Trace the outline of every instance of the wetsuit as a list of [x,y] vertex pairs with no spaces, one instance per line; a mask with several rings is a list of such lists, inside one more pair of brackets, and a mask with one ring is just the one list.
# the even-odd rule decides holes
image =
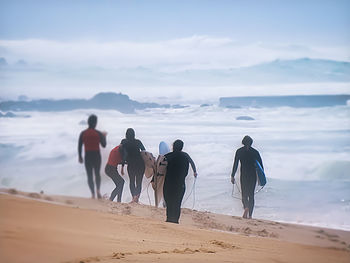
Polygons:
[[145,165],[142,157],[140,153],[141,150],[145,150],[145,148],[140,140],[136,139],[129,140],[124,138],[121,143],[123,146],[123,158],[127,163],[127,169],[130,181],[130,190],[133,197],[139,196],[141,192],[142,181],[145,170]]
[[94,169],[95,177],[96,187],[98,194],[100,187],[101,179],[100,174],[101,158],[99,145],[101,144],[102,148],[106,146],[106,138],[101,132],[93,128],[89,128],[83,131],[82,131],[79,138],[78,149],[79,158],[82,159],[82,145],[84,145],[85,155],[85,159],[84,161],[88,179],[88,184],[91,192],[94,197],[95,194],[93,176],[93,171]]
[[251,217],[253,212],[254,206],[254,195],[257,178],[255,164],[256,159],[261,165],[263,167],[262,161],[259,152],[255,149],[249,146],[249,148],[245,146],[240,148],[236,151],[233,168],[232,175],[230,176],[234,177],[238,167],[238,162],[241,161],[241,174],[240,178],[242,194],[242,201],[244,209],[249,208],[249,216]]
[[196,174],[196,168],[194,163],[190,156],[186,152],[180,151],[173,151],[173,152],[166,154],[165,157],[168,163],[167,166],[167,170],[164,183],[163,191],[164,195],[164,199],[166,203],[167,208],[166,212],[167,216],[166,222],[178,223],[180,217],[182,200],[186,189],[185,186],[185,179],[188,173],[189,163]]
[[112,192],[110,196],[109,200],[113,201],[117,195],[117,202],[121,202],[122,194],[124,183],[124,179],[119,174],[117,168],[118,164],[122,164],[122,155],[121,151],[120,146],[118,146],[111,150],[108,161],[105,168],[105,173],[112,179],[116,186],[114,190]]

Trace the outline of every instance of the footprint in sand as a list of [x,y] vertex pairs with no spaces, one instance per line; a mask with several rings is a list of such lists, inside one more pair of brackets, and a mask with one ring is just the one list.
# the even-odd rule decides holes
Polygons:
[[17,236],[16,233],[17,235],[16,231],[6,230],[1,234],[1,237],[11,239],[17,239],[16,236]]
[[213,253],[216,253],[216,251],[207,249],[205,248],[200,248],[200,250],[199,248],[200,252],[205,253],[211,253],[209,254]]
[[157,251],[153,250],[143,251],[138,252],[138,254],[168,254],[172,253],[177,254],[193,254],[202,252],[203,253],[216,253],[216,251],[204,248],[196,249],[184,248],[186,249],[177,249],[176,247],[176,249],[169,251]]
[[41,199],[39,198],[41,198],[40,194],[36,193],[29,193],[27,196],[31,198]]
[[224,241],[213,240],[209,242],[212,243],[210,244],[216,245],[222,248],[227,249],[232,249],[239,248],[235,246],[228,243],[222,242]]
[[265,237],[269,236],[269,232],[265,229],[264,229],[262,230],[261,230],[257,232],[258,234],[258,236]]
[[189,248],[186,248],[182,250],[176,249],[173,250],[173,253],[184,254],[192,254],[200,252],[200,250],[198,249],[193,250]]
[[48,196],[44,197],[44,200],[49,201],[54,201],[53,198],[49,197],[51,196]]
[[8,193],[11,194],[15,195],[19,193],[18,192],[16,189],[12,188],[8,190]]
[[279,236],[279,235],[275,233],[271,233],[270,232],[269,237],[274,238],[278,238]]
[[75,203],[71,200],[66,200],[65,203],[69,205],[71,205]]
[[112,258],[115,259],[121,259],[125,258],[126,255],[132,255],[132,253],[127,253],[115,252],[117,253],[113,253]]
[[248,234],[248,235],[252,233],[252,231],[249,227],[245,227],[247,228],[244,228],[243,233]]
[[227,231],[234,232],[239,232],[239,228],[236,228],[232,226],[229,226],[227,229]]
[[122,212],[123,215],[130,215],[131,213],[131,206],[128,206],[124,207],[124,208]]
[[160,254],[163,252],[153,250],[149,250],[147,251],[142,251],[138,253],[140,254]]
[[322,229],[320,229],[316,231],[318,233],[325,236],[331,240],[332,242],[332,238],[334,240],[338,240],[336,239],[340,237],[339,236],[335,234],[332,234],[328,233]]
[[77,261],[65,262],[66,263],[84,263],[97,262],[101,261],[102,258],[98,257],[91,257],[89,258],[81,259]]

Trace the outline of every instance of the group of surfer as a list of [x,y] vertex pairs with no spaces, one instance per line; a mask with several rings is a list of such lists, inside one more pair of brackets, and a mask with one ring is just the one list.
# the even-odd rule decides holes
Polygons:
[[[131,194],[133,203],[138,203],[141,192],[143,176],[145,172],[145,162],[140,153],[146,150],[144,146],[140,140],[135,138],[135,132],[132,128],[128,128],[125,137],[120,144],[111,150],[105,169],[105,173],[112,179],[115,184],[115,188],[108,199],[112,201],[117,197],[117,202],[121,202],[124,183],[124,166],[127,165]],[[167,163],[163,189],[163,196],[166,207],[167,222],[178,223],[181,211],[181,205],[185,191],[185,179],[188,173],[190,164],[196,178],[197,176],[196,167],[192,159],[187,153],[182,151],[184,144],[182,140],[176,140],[173,144],[173,151],[165,154],[164,159]],[[97,115],[90,115],[88,119],[88,128],[84,130],[80,133],[78,146],[79,162],[84,162],[92,198],[102,198],[100,191],[101,178],[100,173],[101,162],[100,145],[106,148],[106,137],[107,133],[96,130],[97,120]],[[231,183],[235,183],[234,177],[238,167],[238,163],[241,162],[241,175],[242,201],[244,209],[243,218],[251,218],[254,206],[254,192],[257,179],[256,178],[255,162],[258,161],[262,167],[262,161],[259,152],[251,147],[253,140],[248,136],[244,136],[242,143],[244,146],[236,151],[233,168],[231,176]],[[82,154],[82,150],[83,144],[85,153],[84,160]],[[121,167],[121,176],[117,168],[120,163]],[[95,175],[95,185],[94,186],[93,171]],[[96,184],[96,195],[95,192],[95,186]]]

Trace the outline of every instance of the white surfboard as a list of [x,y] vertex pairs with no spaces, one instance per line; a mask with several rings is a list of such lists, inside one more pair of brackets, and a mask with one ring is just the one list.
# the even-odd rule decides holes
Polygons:
[[152,153],[145,151],[141,151],[141,155],[145,164],[145,174],[146,178],[148,178],[152,177],[155,173],[155,168],[156,162],[155,158]]
[[170,152],[170,148],[169,147],[166,143],[162,141],[159,145],[159,155],[156,162],[156,168],[153,183],[152,181],[152,186],[154,190],[155,196],[155,205],[157,208],[159,204],[164,197],[163,196],[163,190],[164,182],[166,174],[167,161],[164,157],[164,155]]

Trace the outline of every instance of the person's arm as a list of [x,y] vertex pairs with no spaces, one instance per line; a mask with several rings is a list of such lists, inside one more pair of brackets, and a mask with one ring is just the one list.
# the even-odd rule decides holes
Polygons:
[[261,157],[258,151],[257,152],[257,160],[261,166],[263,170],[264,170],[264,169]]
[[185,153],[188,160],[191,166],[194,173],[194,177],[197,177],[197,173],[195,164],[191,157],[186,153]]
[[139,149],[142,151],[145,151],[146,150],[144,146],[140,140],[137,140]]
[[235,154],[234,163],[231,175],[231,182],[234,183],[234,177],[237,170],[240,157],[239,156],[239,151],[237,150]]
[[100,143],[103,148],[107,147],[106,146],[106,135],[107,133],[105,132],[103,133],[99,131],[97,131],[99,135],[100,139]]
[[83,132],[81,132],[79,137],[78,144],[78,150],[79,162],[82,163],[83,163],[82,151],[83,139]]
[[124,175],[124,170],[125,162],[123,158],[124,151],[124,147],[122,143],[119,145],[119,146],[118,150],[122,158],[121,174],[122,175]]
[[122,170],[123,170],[125,163],[126,165],[127,153],[126,146],[127,142],[126,139],[123,139],[121,142],[121,147],[122,163]]

